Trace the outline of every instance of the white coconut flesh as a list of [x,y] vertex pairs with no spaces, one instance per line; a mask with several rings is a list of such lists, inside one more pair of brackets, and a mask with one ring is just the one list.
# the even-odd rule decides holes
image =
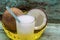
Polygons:
[[46,15],[42,10],[38,9],[33,9],[29,11],[28,14],[29,15],[36,17],[35,18],[35,30],[38,30],[42,28],[46,25],[47,20]]

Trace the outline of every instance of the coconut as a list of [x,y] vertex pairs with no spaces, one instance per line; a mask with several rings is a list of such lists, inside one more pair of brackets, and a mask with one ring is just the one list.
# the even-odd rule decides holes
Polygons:
[[35,30],[40,30],[44,28],[47,23],[47,17],[45,13],[45,12],[40,9],[33,9],[31,10],[26,14],[33,16],[34,18],[35,16]]
[[[2,21],[5,26],[6,29],[12,32],[16,32],[16,21],[14,17],[6,10],[3,15],[2,17]],[[16,14],[14,15],[19,16],[24,14],[20,9],[16,8],[11,8],[11,10]]]

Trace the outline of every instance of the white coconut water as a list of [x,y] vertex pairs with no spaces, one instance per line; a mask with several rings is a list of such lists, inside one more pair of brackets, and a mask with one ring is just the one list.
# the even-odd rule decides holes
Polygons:
[[20,23],[16,21],[17,33],[18,34],[20,35],[21,40],[25,40],[24,39],[28,40],[32,40],[32,39],[34,32],[35,22],[35,18],[31,16],[27,15],[21,15],[23,16],[18,16],[18,18],[20,21]]

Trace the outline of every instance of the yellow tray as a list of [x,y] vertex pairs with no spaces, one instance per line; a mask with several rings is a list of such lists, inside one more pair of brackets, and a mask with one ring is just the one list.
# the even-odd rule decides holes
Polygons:
[[[3,28],[8,37],[12,40],[20,40],[19,36],[18,35],[18,34],[13,33],[5,28],[4,24],[2,22]],[[34,34],[33,38],[36,40],[36,39],[40,38],[46,27],[44,28],[40,31],[39,32]]]

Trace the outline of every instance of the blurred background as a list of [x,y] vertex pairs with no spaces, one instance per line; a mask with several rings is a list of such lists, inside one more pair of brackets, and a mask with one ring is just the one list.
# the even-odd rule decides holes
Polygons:
[[4,8],[7,6],[20,8],[22,10],[29,10],[33,8],[38,8],[44,10],[46,12],[49,24],[50,23],[60,23],[60,0],[0,0],[0,18],[1,20],[2,15],[6,9]]

